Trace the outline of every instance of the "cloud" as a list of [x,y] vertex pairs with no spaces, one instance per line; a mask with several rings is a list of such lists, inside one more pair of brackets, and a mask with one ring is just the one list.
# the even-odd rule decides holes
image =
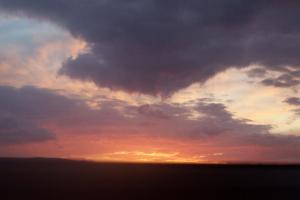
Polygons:
[[253,69],[252,69],[248,71],[247,70],[247,75],[251,78],[263,78],[266,74],[267,73],[266,69],[262,68],[255,68]]
[[56,139],[55,133],[43,127],[43,122],[52,121],[62,115],[70,113],[70,108],[73,108],[72,101],[68,101],[63,96],[55,95],[53,92],[28,86],[19,89],[7,86],[0,86],[0,145],[5,145],[25,143],[40,142]]
[[60,108],[54,98],[46,92],[43,92],[43,90],[38,90],[33,87],[26,87],[19,89],[7,86],[0,86],[0,145],[7,145],[29,143],[42,142],[50,140],[54,140],[56,137],[54,133],[47,129],[42,127],[39,121],[49,118],[55,113],[55,115],[59,115]]
[[289,97],[291,98],[287,98],[284,102],[285,102],[290,105],[293,106],[297,107],[294,109],[293,108],[293,112],[297,115],[300,116],[300,98],[296,97]]
[[294,106],[300,106],[300,98],[296,97],[292,97],[288,98],[284,101],[287,103]]
[[204,133],[208,135],[224,135],[222,134],[228,135],[225,137],[232,136],[237,136],[242,134],[243,136],[261,134],[268,134],[272,126],[266,125],[258,125],[249,123],[250,121],[243,119],[235,119],[231,112],[227,111],[225,106],[223,104],[215,103],[211,103],[207,104],[199,103],[196,109],[201,113],[206,115],[198,120],[197,127],[194,131],[201,133]]
[[[71,87],[76,88],[76,83],[81,81],[73,81],[65,77],[57,77],[57,72],[60,68],[62,62],[70,56],[75,57],[84,49],[84,42],[75,39],[66,31],[50,23],[33,20],[23,17],[19,17],[3,16],[1,11],[0,18],[0,28],[1,32],[0,41],[1,45],[0,52],[0,85],[10,85],[18,87],[26,85],[35,85],[41,87],[54,88],[58,88],[62,89]],[[84,85],[93,85],[91,84],[81,84]]]
[[101,110],[93,110],[89,108],[83,100],[75,98],[71,98],[61,95],[57,91],[46,89],[38,88],[31,86],[26,86],[21,88],[17,88],[9,86],[0,86],[0,114],[16,116],[21,120],[25,119],[35,124],[45,126],[56,126],[62,128],[66,127],[83,131],[88,129],[92,130],[95,126],[100,127],[103,123],[106,128],[117,126],[121,127],[126,121],[126,120],[115,107],[116,107],[121,103],[117,100],[103,100]]
[[[134,135],[134,136],[146,138],[168,138],[172,140],[184,142],[188,143],[192,141],[208,146],[217,147],[225,152],[230,152],[232,148],[247,149],[248,154],[252,146],[263,151],[267,149],[272,156],[268,154],[264,154],[264,159],[281,160],[288,156],[293,160],[300,158],[292,155],[299,155],[300,151],[299,147],[300,141],[299,136],[289,135],[271,134],[271,125],[260,125],[245,119],[236,118],[232,113],[228,111],[224,104],[208,102],[204,99],[200,99],[195,105],[185,104],[174,104],[165,102],[154,104],[148,104],[139,106],[131,105],[123,101],[103,98],[99,109],[92,109],[87,106],[84,101],[71,97],[62,96],[55,91],[27,86],[22,88],[17,88],[5,86],[0,86],[0,135],[1,145],[41,142],[55,139],[59,140],[62,133],[66,139],[78,135],[91,135],[102,138],[109,137],[121,138]],[[236,156],[232,155],[233,159],[238,159]],[[193,142],[194,148],[198,146]],[[280,153],[278,157],[272,155],[276,155]]]
[[165,113],[161,110],[149,105],[143,105],[138,108],[138,112],[142,114],[143,115],[150,116],[155,118],[166,119],[170,119],[170,116],[169,115]]
[[[54,91],[27,86],[19,89],[12,87],[0,86],[0,110],[2,114],[17,116],[21,119],[26,119],[39,124],[54,124],[62,128],[77,130],[73,133],[82,132],[88,133],[93,131],[99,134],[110,130],[117,134],[129,132],[135,130],[140,133],[147,133],[153,136],[182,137],[193,137],[200,138],[204,136],[221,135],[224,133],[239,134],[240,131],[244,134],[250,134],[255,133],[262,134],[268,131],[272,127],[260,125],[253,125],[244,120],[234,119],[232,114],[226,110],[226,107],[222,104],[206,103],[200,100],[196,107],[191,107],[184,104],[171,104],[165,103],[153,104],[149,104],[138,106],[134,106],[122,101],[110,99],[103,99],[99,109],[91,109],[82,101],[78,99],[70,98],[60,95]],[[198,116],[192,116],[196,112]]]
[[267,86],[272,86],[276,87],[287,88],[299,85],[300,84],[300,80],[293,78],[295,77],[289,74],[283,74],[276,78],[269,78],[262,81],[263,84]]
[[[159,94],[166,95],[185,87],[195,82],[204,82],[214,75],[231,67],[242,67],[254,64],[258,64],[273,70],[280,70],[286,66],[292,66],[298,69],[300,62],[298,54],[300,47],[299,24],[295,21],[299,16],[300,3],[296,1],[283,2],[274,0],[268,1],[214,0],[192,1],[184,2],[177,0],[170,1],[148,0],[131,0],[125,2],[121,0],[90,0],[86,2],[75,0],[71,1],[51,0],[40,1],[30,0],[25,2],[17,0],[0,0],[0,6],[3,12],[18,15],[24,15],[44,20],[49,20],[70,31],[74,37],[82,38],[90,44],[91,51],[76,58],[67,60],[63,65],[60,73],[77,79],[90,80],[103,87],[150,94]],[[279,85],[269,80],[268,85]],[[292,84],[283,84],[287,87]]]
[[73,108],[77,106],[75,105],[81,103],[78,101],[71,101],[67,98],[63,96],[57,94],[53,91],[44,89],[40,89],[32,86],[26,86],[18,89],[13,87],[7,86],[0,86],[0,112],[3,113],[13,114],[25,119],[35,120],[40,121],[44,121],[55,118],[59,116],[67,115],[73,112]]
[[38,127],[30,122],[23,119],[20,119],[16,116],[9,116],[1,115],[0,118],[0,146],[3,145],[10,145],[21,144],[38,142],[42,142],[55,139],[55,135],[51,132],[46,129],[39,127]]

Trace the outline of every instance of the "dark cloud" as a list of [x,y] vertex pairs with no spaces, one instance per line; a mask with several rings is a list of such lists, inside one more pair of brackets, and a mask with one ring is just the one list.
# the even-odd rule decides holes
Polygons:
[[295,77],[296,77],[300,78],[300,70],[295,70],[297,71],[292,71],[291,74]]
[[70,114],[71,110],[73,110],[74,106],[78,102],[68,101],[65,97],[58,95],[51,91],[40,89],[33,87],[24,87],[19,89],[7,86],[0,86],[0,145],[5,145],[37,142],[41,142],[55,139],[55,134],[43,127],[43,122],[45,123],[54,119],[58,120],[60,116]]
[[[270,134],[271,126],[267,125],[260,125],[248,120],[235,118],[233,114],[227,110],[223,104],[218,103],[206,102],[204,98],[194,105],[186,104],[175,104],[165,103],[149,104],[138,106],[133,106],[118,100],[108,99],[102,98],[100,108],[95,110],[88,107],[80,100],[63,96],[54,91],[32,87],[14,88],[12,87],[0,86],[0,145],[18,144],[45,141],[55,139],[55,135],[50,131],[54,131],[59,140],[59,134],[69,135],[70,138],[75,134],[92,134],[100,136],[114,136],[119,137],[131,135],[135,135],[148,136],[154,138],[171,138],[184,141],[191,139],[200,143],[206,142],[219,148],[237,148],[242,149],[245,147],[254,146],[261,149],[269,149],[271,156],[265,155],[264,159],[281,160],[288,156],[290,160],[299,160],[294,155],[300,155],[300,136],[274,134]],[[280,153],[280,156],[272,156],[278,153]]]
[[199,119],[198,125],[195,131],[202,132],[208,135],[220,135],[225,134],[233,135],[237,136],[242,134],[243,136],[269,133],[271,126],[266,125],[262,125],[250,124],[248,120],[242,119],[234,119],[232,113],[228,112],[223,104],[219,104],[213,103],[207,104],[199,103],[196,109],[201,113],[206,115],[204,117]]
[[0,146],[3,145],[21,144],[37,142],[42,142],[55,139],[55,135],[46,129],[37,126],[33,124],[29,121],[22,119],[20,119],[16,116],[7,116],[1,115],[0,118]]
[[292,97],[288,98],[284,101],[290,105],[295,106],[296,106],[295,110],[294,108],[293,111],[296,115],[300,116],[300,98],[296,97]]
[[153,136],[157,135],[161,136],[176,137],[193,137],[198,138],[216,135],[221,135],[225,133],[238,134],[241,132],[244,134],[262,134],[268,132],[270,126],[257,125],[253,125],[244,120],[234,119],[232,114],[228,112],[223,104],[206,103],[202,100],[195,106],[187,106],[183,104],[169,104],[165,103],[155,104],[148,104],[140,106],[131,106],[124,102],[117,100],[107,99],[103,99],[99,109],[95,110],[89,108],[80,100],[72,99],[58,94],[53,91],[31,87],[24,87],[19,89],[11,87],[0,86],[0,112],[2,115],[17,116],[21,120],[25,120],[41,125],[47,125],[52,124],[61,128],[75,130],[73,133],[79,132],[100,134],[108,132],[110,135],[110,130],[118,134],[135,130],[141,133],[147,132]]
[[[56,91],[28,86],[20,88],[16,88],[8,86],[0,86],[0,115],[9,116],[13,116],[20,121],[26,121],[34,126],[51,127],[53,126],[61,128],[67,128],[74,129],[74,133],[87,130],[92,130],[96,127],[100,128],[104,127],[103,132],[107,131],[107,129],[112,128],[116,126],[120,128],[126,124],[126,118],[120,114],[120,113],[116,108],[122,103],[123,107],[127,105],[126,103],[116,100],[109,100],[105,99],[102,101],[101,110],[92,110],[88,108],[85,102],[79,99],[66,97],[57,93]],[[101,133],[102,131],[97,130],[97,133]],[[25,138],[26,133],[23,133]]]
[[49,92],[45,91],[41,89],[37,89],[33,87],[25,87],[18,89],[13,87],[5,86],[0,86],[0,145],[22,144],[25,143],[42,142],[55,139],[56,138],[55,134],[45,128],[41,127],[38,121],[49,119],[55,115],[56,116],[63,112],[63,108],[67,108],[68,104],[62,107],[57,102],[61,102],[62,98],[57,95],[57,99]]
[[162,111],[162,110],[159,109],[149,105],[143,105],[138,108],[138,112],[142,114],[143,115],[150,116],[155,118],[166,119],[170,119],[170,116]]
[[[201,100],[194,106],[187,106],[180,104],[156,104],[148,105],[150,104],[132,108],[136,109],[135,118],[134,118],[137,123],[141,123],[146,130],[145,132],[151,132],[154,134],[163,132],[165,136],[172,136],[185,138],[206,139],[211,137],[215,138],[218,137],[222,138],[223,137],[241,137],[241,140],[249,136],[266,135],[270,134],[271,125],[259,125],[251,123],[247,120],[243,119],[235,119],[233,115],[226,108],[223,104],[215,103],[206,103]],[[146,111],[141,112],[142,108]]]
[[289,74],[283,74],[276,78],[269,78],[262,81],[263,84],[267,86],[272,86],[276,87],[287,88],[299,85],[300,84],[300,80],[293,78],[295,77]]
[[76,100],[72,101],[65,97],[57,94],[53,91],[44,89],[40,89],[35,87],[27,86],[20,88],[16,88],[8,86],[0,86],[0,113],[11,113],[25,119],[44,121],[48,119],[57,118],[55,117],[60,116],[67,115],[73,112],[75,106],[81,107],[79,104],[83,105],[83,102],[77,101]]
[[256,68],[249,70],[247,73],[247,75],[251,78],[262,78],[266,75],[267,71],[266,69],[262,68]]
[[[70,59],[65,62],[60,72],[74,78],[93,81],[100,86],[129,91],[153,94],[169,94],[194,82],[204,82],[215,74],[233,66],[242,67],[252,64],[259,64],[273,70],[279,70],[287,66],[300,67],[300,58],[298,54],[300,47],[300,26],[298,22],[300,5],[299,1],[257,0],[248,1],[236,0],[193,0],[189,1],[169,0],[130,0],[126,1],[118,0],[68,0],[46,0],[42,1],[34,0],[23,1],[19,0],[0,0],[0,6],[3,11],[11,14],[24,15],[54,22],[70,31],[76,37],[82,38],[90,44],[92,52],[81,55],[76,60]],[[265,80],[267,85],[280,85],[288,87],[289,83],[277,84],[270,80]]]
[[284,101],[287,103],[294,106],[300,106],[300,98],[296,97],[292,97],[288,98]]
[[[238,152],[232,152],[227,155],[229,159],[234,158],[235,153],[240,154],[238,159],[248,161],[252,159],[243,156],[247,155],[244,148],[249,148],[255,151],[260,151],[260,155],[256,155],[256,159],[271,162],[278,161],[282,162],[287,161],[299,161],[300,150],[299,146],[300,142],[300,136],[277,134],[273,134],[269,131],[273,128],[269,125],[262,125],[256,124],[249,120],[235,118],[233,114],[229,112],[223,104],[217,103],[209,103],[201,100],[194,106],[188,106],[172,104],[162,104],[146,105],[149,110],[159,110],[160,115],[149,115],[149,113],[143,113],[139,112],[135,119],[141,124],[142,128],[140,128],[141,133],[150,133],[154,138],[157,134],[161,137],[174,137],[181,140],[190,139],[198,141],[200,146],[204,142],[208,147],[211,141],[214,147],[223,148],[225,152],[229,149],[239,149]],[[164,116],[168,116],[168,120],[161,120],[161,112]]]

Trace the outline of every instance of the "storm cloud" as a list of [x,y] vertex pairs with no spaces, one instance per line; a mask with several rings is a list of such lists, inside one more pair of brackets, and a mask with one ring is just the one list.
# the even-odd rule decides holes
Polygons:
[[[113,89],[157,95],[168,95],[195,82],[204,82],[214,75],[231,67],[243,67],[253,64],[257,64],[273,70],[283,70],[287,65],[299,70],[300,58],[298,54],[300,47],[300,26],[298,22],[300,5],[299,1],[257,0],[250,1],[238,0],[193,0],[189,1],[169,0],[165,1],[155,0],[87,0],[46,0],[42,1],[34,0],[0,0],[0,7],[2,12],[44,20],[51,21],[66,29],[75,37],[85,40],[89,45],[91,50],[75,59],[70,59],[64,62],[60,72],[73,78],[92,81],[102,87],[107,87]],[[284,77],[284,83],[269,80],[263,81],[267,85],[287,87],[292,86],[297,82],[290,82]]]

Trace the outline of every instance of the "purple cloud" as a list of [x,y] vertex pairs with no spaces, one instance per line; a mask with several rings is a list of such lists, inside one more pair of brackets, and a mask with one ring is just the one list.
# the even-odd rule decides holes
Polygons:
[[[0,90],[0,144],[3,145],[41,142],[56,139],[60,136],[51,132],[53,126],[59,128],[66,135],[70,137],[75,134],[92,134],[98,136],[111,136],[120,137],[132,134],[144,136],[146,135],[152,138],[168,138],[178,140],[187,141],[191,139],[200,143],[205,142],[209,142],[221,148],[241,148],[250,146],[254,146],[258,148],[269,149],[273,156],[265,155],[265,159],[278,160],[284,160],[287,156],[291,160],[299,161],[299,157],[292,156],[300,154],[300,136],[289,135],[271,134],[271,125],[262,125],[256,124],[245,119],[238,119],[234,117],[232,113],[228,111],[225,105],[217,103],[206,102],[204,98],[194,105],[164,103],[141,105],[143,106],[133,106],[119,100],[107,99],[103,99],[99,109],[95,110],[88,107],[83,101],[76,99],[67,97],[60,95],[54,91],[32,87],[14,88],[1,85]],[[277,152],[280,152],[276,158]],[[48,127],[48,129],[42,127]]]
[[[276,0],[266,1],[254,0],[250,1],[232,0],[206,0],[200,1],[194,0],[186,2],[175,0],[162,1],[158,0],[131,0],[127,1],[117,0],[91,0],[87,1],[73,0],[68,1],[58,0],[30,0],[25,2],[18,0],[0,0],[0,7],[2,12],[52,21],[67,30],[75,37],[82,38],[90,44],[91,52],[81,55],[77,58],[67,60],[63,65],[60,73],[77,79],[90,80],[103,87],[140,93],[168,95],[195,82],[204,82],[214,75],[231,67],[243,67],[252,64],[264,65],[266,69],[281,70],[287,66],[292,66],[297,70],[300,65],[300,59],[298,53],[300,49],[300,26],[295,19],[299,18],[300,3],[296,1],[285,2]],[[299,83],[286,76],[275,80],[264,80],[265,84],[274,86],[289,87]]]

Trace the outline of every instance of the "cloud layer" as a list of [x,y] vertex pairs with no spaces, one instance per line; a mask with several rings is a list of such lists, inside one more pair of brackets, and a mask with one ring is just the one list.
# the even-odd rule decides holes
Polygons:
[[42,142],[55,139],[55,135],[51,132],[46,129],[37,126],[33,124],[29,121],[22,119],[17,118],[19,117],[13,116],[6,116],[1,113],[0,116],[0,146],[3,145],[23,144],[30,143],[38,142]]
[[296,97],[289,97],[291,98],[287,98],[285,101],[286,103],[294,107],[293,111],[296,115],[300,116],[300,98]]
[[[76,99],[67,97],[60,95],[54,91],[32,87],[14,88],[12,87],[0,86],[0,145],[20,144],[46,141],[55,139],[59,140],[62,134],[69,138],[78,135],[92,135],[99,138],[113,137],[118,138],[123,138],[129,136],[133,136],[152,139],[159,138],[170,139],[176,141],[185,141],[186,144],[193,143],[196,152],[202,150],[197,148],[198,145],[204,144],[208,147],[220,148],[226,154],[230,155],[227,159],[236,160],[244,160],[240,157],[255,150],[261,151],[255,155],[256,159],[267,161],[299,161],[300,150],[299,148],[300,140],[299,136],[270,134],[271,125],[258,125],[248,120],[235,118],[233,114],[229,112],[223,104],[217,103],[208,103],[205,99],[201,99],[192,105],[188,104],[172,104],[168,103],[148,104],[138,106],[134,106],[122,101],[104,98],[101,102],[100,108],[95,110],[88,107],[83,101]],[[241,155],[232,153],[232,149],[238,148]]]
[[[283,70],[287,65],[299,69],[300,60],[298,53],[300,49],[300,25],[295,19],[299,18],[300,3],[296,1],[279,1],[275,0],[267,1],[255,0],[246,2],[241,0],[194,0],[186,2],[175,0],[162,1],[158,0],[131,0],[125,2],[121,0],[90,0],[86,1],[78,0],[67,1],[59,0],[47,0],[43,1],[33,0],[26,1],[14,0],[0,0],[0,6],[2,11],[51,21],[68,30],[76,37],[82,38],[88,42],[91,48],[90,52],[82,55],[75,59],[70,59],[65,62],[60,73],[74,78],[93,81],[103,87],[150,94],[159,94],[166,95],[185,87],[195,82],[203,82],[219,72],[231,67],[243,67],[252,64],[258,64],[274,70]],[[289,82],[290,77],[285,76],[275,80],[265,80],[264,84],[285,87],[292,86],[300,82],[296,81]]]

